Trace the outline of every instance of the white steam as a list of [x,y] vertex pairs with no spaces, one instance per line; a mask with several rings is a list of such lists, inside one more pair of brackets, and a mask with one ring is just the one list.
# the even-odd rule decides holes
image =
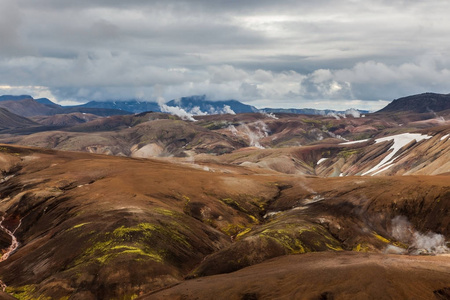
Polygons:
[[357,110],[352,108],[353,109],[349,109],[345,111],[345,115],[350,115],[354,117],[355,118],[359,118],[361,117],[361,113]]
[[224,105],[222,110],[221,113],[224,114],[229,114],[234,115],[236,114],[231,108],[229,105]]
[[439,254],[450,253],[450,248],[448,248],[447,244],[443,235],[431,232],[423,234],[415,230],[411,223],[403,216],[398,216],[392,219],[391,226],[392,224],[391,234],[395,239],[401,242],[409,245],[408,253],[413,255],[424,254]]
[[236,136],[247,137],[249,141],[250,146],[256,147],[261,149],[265,148],[260,144],[260,140],[264,138],[269,136],[270,131],[267,125],[263,121],[259,120],[249,124],[241,123],[237,128],[233,125],[228,125],[228,129],[232,134]]
[[260,111],[261,114],[267,117],[274,119],[278,119],[280,118],[276,117],[277,116],[273,113],[272,112],[268,113],[264,111]]
[[365,115],[361,115],[361,112],[356,109],[352,108],[347,110],[343,113],[334,112],[330,112],[326,115],[329,116],[333,117],[338,120],[340,120],[341,118],[345,118],[344,119],[348,116],[353,116],[354,118],[358,118],[365,117]]
[[191,113],[186,112],[185,110],[177,106],[173,107],[174,106],[168,106],[164,104],[163,103],[160,107],[161,111],[167,113],[172,114],[178,116],[183,119],[186,120],[192,121],[196,121]]

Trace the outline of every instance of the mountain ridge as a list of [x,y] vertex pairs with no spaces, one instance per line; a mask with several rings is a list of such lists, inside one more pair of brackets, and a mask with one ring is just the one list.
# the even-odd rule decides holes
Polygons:
[[393,112],[414,112],[418,113],[433,112],[438,112],[450,109],[450,94],[446,94],[430,93],[426,93],[418,94],[400,98],[394,100],[384,108],[378,111],[378,113]]

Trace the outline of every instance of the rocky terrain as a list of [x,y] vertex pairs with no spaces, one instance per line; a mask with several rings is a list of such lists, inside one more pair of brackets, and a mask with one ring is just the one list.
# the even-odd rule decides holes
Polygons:
[[[322,178],[313,176],[283,175],[259,169],[211,164],[175,164],[170,162],[38,149],[3,145],[1,151],[2,184],[0,210],[4,212],[2,226],[14,234],[20,246],[1,264],[0,277],[9,294],[22,299],[36,299],[40,297],[82,299],[130,299],[182,282],[186,279],[233,272],[248,267],[281,256],[314,252],[320,252],[336,264],[350,259],[331,255],[336,252],[415,254],[434,254],[439,261],[437,265],[417,262],[417,268],[422,269],[414,280],[424,277],[434,284],[422,285],[421,292],[425,297],[446,290],[450,281],[450,263],[446,241],[450,238],[450,189],[448,175],[431,176],[357,177]],[[387,269],[395,274],[412,268],[407,258],[394,258],[399,268]],[[377,270],[376,264],[362,263],[363,256],[355,254],[354,269]],[[390,284],[404,286],[404,279],[397,281],[382,277],[379,284],[387,289]],[[0,239],[5,253],[11,244],[10,235],[4,230]],[[329,292],[339,296],[341,291],[329,288],[325,279],[322,288],[316,287],[319,294]],[[285,260],[271,260],[271,264],[279,264],[281,272],[289,272]],[[255,289],[258,295],[265,295],[265,289]],[[243,293],[237,284],[236,293]],[[286,289],[286,298],[293,290]]]
[[357,299],[450,299],[450,123],[450,110],[420,113],[409,111],[375,113],[366,115],[308,115],[255,113],[196,116],[192,122],[170,114],[154,112],[104,117],[85,113],[59,114],[27,118],[3,111],[4,126],[0,134],[0,250],[0,299]]

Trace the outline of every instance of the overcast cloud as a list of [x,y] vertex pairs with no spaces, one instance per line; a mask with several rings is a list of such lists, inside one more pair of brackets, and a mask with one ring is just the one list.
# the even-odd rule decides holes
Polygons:
[[155,102],[159,96],[167,100],[197,94],[204,94],[214,100],[234,98],[259,107],[334,108],[343,109],[352,107],[372,110],[379,109],[395,98],[425,92],[449,93],[450,71],[450,1],[444,0],[376,0],[372,1],[328,0],[301,1],[285,0],[248,0],[244,1],[194,0],[134,1],[90,0],[71,1],[65,0],[0,0],[0,94],[28,93],[35,97],[47,97],[60,103],[86,102],[90,100],[116,100],[137,98]]

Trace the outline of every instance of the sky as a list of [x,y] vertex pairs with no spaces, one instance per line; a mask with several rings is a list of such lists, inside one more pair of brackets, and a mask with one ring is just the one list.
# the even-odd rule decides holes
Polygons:
[[312,0],[239,0],[140,0],[130,1],[108,0],[0,0],[0,94],[29,94],[36,98],[46,97],[60,104],[84,103],[91,100],[103,101],[136,99],[150,101],[174,99],[185,96],[205,94],[211,100],[235,99],[257,107],[337,109],[355,108],[373,110],[380,109],[394,99],[423,92],[450,93],[450,71],[450,1],[446,0]]

